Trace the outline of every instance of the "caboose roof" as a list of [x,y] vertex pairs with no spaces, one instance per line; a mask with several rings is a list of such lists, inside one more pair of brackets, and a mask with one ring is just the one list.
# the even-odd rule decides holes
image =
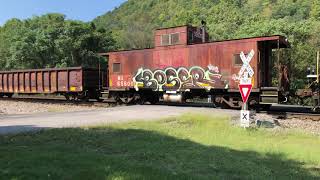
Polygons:
[[159,30],[170,29],[182,27],[194,27],[191,25],[182,25],[180,26],[172,26],[170,27],[158,28],[154,30]]
[[[252,37],[233,39],[226,40],[214,41],[199,44],[195,44],[185,45],[188,46],[201,46],[210,44],[221,43],[226,42],[235,41],[235,44],[238,41],[251,41],[262,42],[266,42],[270,43],[271,48],[275,48],[274,49],[278,48],[278,42],[279,44],[279,48],[290,48],[290,44],[287,39],[284,36],[280,35],[274,35],[270,36],[264,36]],[[98,53],[103,56],[105,55],[108,55],[112,53],[124,52],[133,51],[152,50],[156,48],[146,48],[144,49],[132,49],[122,50],[105,53]],[[174,46],[182,46],[180,45],[171,45]],[[182,27],[184,26],[180,26],[178,27]]]

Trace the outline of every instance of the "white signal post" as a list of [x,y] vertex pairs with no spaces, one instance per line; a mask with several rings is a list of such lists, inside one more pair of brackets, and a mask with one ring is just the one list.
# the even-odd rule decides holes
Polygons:
[[245,128],[249,127],[250,123],[250,113],[248,110],[247,101],[251,92],[252,86],[252,78],[254,74],[254,72],[251,66],[250,67],[250,62],[252,59],[254,55],[254,50],[251,50],[249,54],[246,57],[245,55],[242,51],[240,54],[240,57],[243,63],[243,64],[238,74],[240,78],[239,89],[243,102],[240,119],[240,125]]
[[241,118],[240,122],[240,126],[245,128],[250,126],[250,114],[248,110],[241,110],[241,114],[240,118]]

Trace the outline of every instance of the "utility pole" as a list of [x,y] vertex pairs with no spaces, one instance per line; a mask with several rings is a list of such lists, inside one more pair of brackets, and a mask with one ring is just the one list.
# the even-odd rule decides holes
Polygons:
[[320,63],[319,65],[320,61],[319,63],[320,59],[320,51],[318,51],[317,54],[317,66],[316,64],[317,68],[316,66],[317,70],[316,68],[317,72],[317,78],[316,82],[319,83],[319,67]]
[[316,67],[317,65],[316,70],[317,77],[316,80],[316,84],[317,88],[315,89],[319,92],[317,92],[318,96],[317,98],[318,100],[318,104],[317,102],[316,106],[320,106],[320,94],[319,83],[320,85],[319,80],[320,77],[319,76],[320,71],[319,73],[320,59],[320,51],[317,51],[317,62]]

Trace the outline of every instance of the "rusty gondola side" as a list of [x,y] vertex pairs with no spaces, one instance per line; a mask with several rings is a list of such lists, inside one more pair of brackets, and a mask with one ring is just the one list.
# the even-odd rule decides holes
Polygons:
[[[98,69],[78,67],[72,67],[68,68],[58,68],[36,69],[5,71],[0,71],[0,96],[5,96],[10,97],[14,94],[62,94],[69,98],[81,99],[88,98],[98,98],[99,96],[100,85],[106,84],[106,71],[104,70],[99,73]],[[99,76],[104,77],[99,79]]]

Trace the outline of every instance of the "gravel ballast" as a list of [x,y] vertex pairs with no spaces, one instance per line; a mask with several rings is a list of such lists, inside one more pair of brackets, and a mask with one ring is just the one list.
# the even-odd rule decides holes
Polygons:
[[37,102],[28,102],[20,101],[4,100],[0,100],[0,115],[24,114],[28,114],[46,112],[71,112],[87,110],[93,110],[101,108],[101,107],[90,106],[86,106],[71,104],[48,103],[42,102],[41,103]]
[[320,135],[320,121],[304,120],[296,118],[292,118],[284,119],[280,118],[280,119],[276,116],[271,115],[263,113],[256,113],[253,119],[254,121],[259,120],[266,121],[270,121],[279,123],[277,126],[282,129],[293,129],[305,132],[305,133],[309,133],[317,135]]

